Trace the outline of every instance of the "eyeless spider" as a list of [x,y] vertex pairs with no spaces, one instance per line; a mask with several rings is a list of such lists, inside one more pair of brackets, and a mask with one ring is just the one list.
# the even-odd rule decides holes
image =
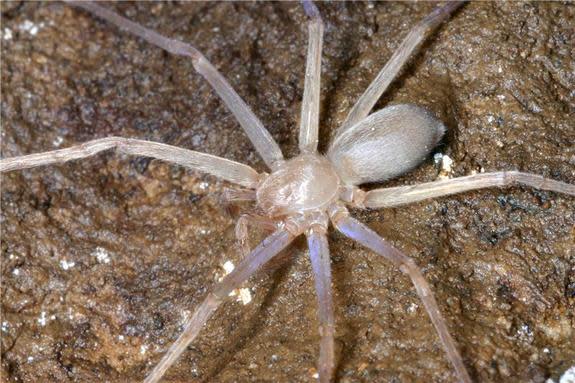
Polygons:
[[[335,364],[334,336],[335,326],[332,301],[330,264],[326,235],[328,220],[342,233],[388,259],[410,277],[435,327],[448,357],[461,381],[471,381],[429,287],[415,263],[357,220],[350,217],[345,205],[360,208],[390,207],[480,188],[505,186],[518,183],[541,189],[575,195],[575,186],[535,175],[517,172],[486,173],[417,185],[362,191],[357,185],[386,180],[408,171],[421,162],[441,138],[445,129],[442,124],[424,109],[411,105],[394,105],[369,115],[370,111],[426,34],[456,9],[461,3],[450,3],[435,11],[414,28],[351,111],[324,156],[317,154],[319,114],[319,81],[323,26],[318,10],[310,3],[304,3],[304,8],[309,17],[309,42],[299,140],[301,155],[286,162],[279,148],[260,122],[221,76],[197,50],[189,45],[160,36],[94,4],[78,3],[77,5],[170,52],[191,57],[195,67],[213,87],[236,117],[271,170],[270,174],[259,174],[248,166],[221,158],[153,142],[113,137],[91,141],[81,145],[61,150],[5,159],[0,162],[0,171],[22,169],[83,158],[113,148],[124,153],[156,158],[206,172],[246,188],[229,194],[229,200],[255,200],[259,215],[241,216],[237,226],[238,237],[245,259],[211,291],[186,325],[182,334],[147,378],[146,382],[157,382],[196,336],[204,324],[230,293],[302,233],[307,237],[318,297],[321,341],[320,345],[319,376],[321,382],[332,381]],[[248,223],[274,228],[275,232],[250,252],[246,247]]]

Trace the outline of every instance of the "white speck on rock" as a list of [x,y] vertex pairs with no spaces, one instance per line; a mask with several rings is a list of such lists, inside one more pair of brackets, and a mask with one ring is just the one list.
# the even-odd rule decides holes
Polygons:
[[230,273],[234,270],[235,266],[231,261],[226,261],[222,266],[225,271],[226,275]]
[[29,362],[30,363],[34,361],[34,357],[30,356],[27,358],[28,363]]
[[28,32],[30,35],[35,36],[42,27],[44,27],[44,23],[35,24],[35,23],[29,20],[25,20],[23,23],[18,26],[18,28],[22,31]]
[[440,179],[444,179],[451,178],[452,168],[452,166],[454,162],[448,155],[445,155],[441,153],[436,153],[434,156],[434,162],[436,166],[440,166],[440,172],[438,178]]
[[148,346],[146,345],[141,345],[140,350],[140,354],[143,354],[141,355],[145,354],[148,348]]
[[96,247],[96,249],[90,254],[95,257],[99,263],[103,263],[106,264],[110,263],[110,256],[109,252],[105,249],[101,247]]
[[18,276],[20,273],[20,269],[16,268],[12,271],[12,274]]
[[64,140],[63,137],[59,136],[58,136],[54,138],[53,143],[54,146],[58,147],[62,144]]
[[3,332],[7,332],[9,327],[9,323],[7,321],[3,321],[1,327],[1,329]]
[[61,268],[64,270],[68,270],[76,265],[74,261],[69,262],[66,260],[61,260],[60,263]]
[[442,170],[443,170],[448,173],[452,171],[452,167],[453,161],[448,155],[444,155],[442,159]]
[[411,303],[407,309],[407,311],[410,313],[415,313],[419,306],[415,303]]
[[238,297],[238,301],[242,302],[243,305],[247,305],[248,304],[252,301],[252,297],[251,292],[248,288],[243,288],[239,289]]
[[8,28],[4,28],[3,33],[2,31],[2,36],[3,40],[11,40],[13,37],[12,30]]
[[517,336],[524,340],[530,340],[533,336],[533,332],[529,325],[525,324],[524,324],[520,326],[520,327],[517,331]]
[[42,311],[39,318],[38,317],[38,322],[41,326],[45,326],[47,322],[46,312],[44,311]]
[[438,167],[441,163],[441,162],[443,155],[442,153],[437,153],[433,155],[434,162]]

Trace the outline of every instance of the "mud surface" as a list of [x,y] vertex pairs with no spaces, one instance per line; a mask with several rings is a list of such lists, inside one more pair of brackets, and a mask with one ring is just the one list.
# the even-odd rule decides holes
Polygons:
[[[222,264],[239,260],[232,231],[236,216],[250,206],[228,210],[219,202],[226,183],[183,168],[108,152],[83,161],[2,175],[2,382],[140,381],[179,333],[182,325],[223,271]],[[416,260],[431,283],[473,378],[483,382],[540,382],[555,378],[575,363],[575,215],[573,198],[521,187],[468,193],[404,207],[377,211],[353,213]],[[186,58],[173,57],[61,3],[2,2],[2,153],[4,157],[62,148],[96,138],[114,135],[158,141],[226,157],[265,169],[240,127]],[[449,132],[439,151],[453,159],[452,178],[474,172],[519,169],[575,184],[573,3],[469,3],[433,36],[377,105],[410,102],[428,107],[446,122]],[[192,42],[221,70],[273,134],[287,156],[297,154],[297,133],[307,37],[304,14],[297,4],[277,3],[144,3],[113,6],[121,13],[160,32]],[[247,304],[233,301],[223,307],[167,376],[169,382],[312,382],[318,353],[315,293],[304,241],[300,240],[290,249],[292,259],[248,282],[254,300]],[[340,354],[337,375],[340,382],[452,382],[454,377],[423,308],[408,280],[384,260],[337,234],[330,233]],[[346,113],[411,27],[434,7],[432,3],[319,4],[326,23],[323,67],[321,140],[323,149]],[[387,184],[410,184],[437,179],[439,171],[431,159],[415,171]],[[253,244],[266,233],[256,233]]]

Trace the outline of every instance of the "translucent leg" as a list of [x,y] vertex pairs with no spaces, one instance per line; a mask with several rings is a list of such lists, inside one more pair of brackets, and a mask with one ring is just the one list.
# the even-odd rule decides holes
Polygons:
[[159,381],[169,367],[173,365],[187,347],[196,337],[204,325],[223,301],[227,299],[231,291],[235,289],[252,275],[263,265],[287,246],[296,236],[285,230],[278,230],[262,242],[252,252],[249,257],[243,259],[233,271],[229,274],[219,283],[214,288],[196,310],[192,317],[187,323],[182,333],[144,381],[144,383],[154,383]]
[[440,339],[448,359],[453,366],[460,381],[467,383],[471,383],[471,379],[464,365],[455,343],[448,330],[445,320],[442,315],[429,285],[422,274],[420,270],[412,259],[390,245],[376,233],[358,221],[350,217],[345,208],[341,208],[334,210],[331,215],[334,226],[342,233],[348,237],[353,239],[375,252],[381,255],[396,265],[401,271],[409,276],[418,294],[424,305]]
[[321,61],[323,34],[324,27],[319,12],[314,4],[310,1],[305,1],[303,4],[307,15],[311,18],[308,25],[308,33],[309,37],[305,78],[304,92],[302,102],[302,106],[299,139],[299,148],[302,153],[315,153],[317,150],[319,124]]
[[[542,177],[538,175],[513,171],[505,171],[503,172],[483,173],[462,177],[414,185],[377,189],[365,193],[363,205],[368,208],[376,208],[389,207],[421,201],[427,199],[459,193],[467,191],[492,187],[504,187],[518,184],[532,187],[538,189],[551,191],[575,196],[575,185]],[[362,199],[362,192],[357,195]]]
[[152,30],[146,28],[94,3],[87,1],[65,1],[69,4],[83,9],[111,23],[133,35],[137,36],[173,54],[187,56],[193,60],[194,67],[210,84],[236,118],[261,156],[269,167],[273,169],[274,163],[283,161],[283,156],[279,147],[270,134],[248,106],[225,79],[201,53],[192,45],[176,40],[167,38]]
[[223,204],[230,204],[236,202],[256,201],[256,194],[255,190],[251,189],[248,190],[244,189],[240,189],[224,188],[221,198]]
[[250,252],[248,241],[249,234],[248,231],[248,226],[254,226],[262,228],[268,230],[272,231],[277,229],[277,226],[275,222],[269,218],[263,216],[259,216],[250,214],[241,215],[236,224],[235,230],[236,238],[238,242],[238,246],[243,256],[247,256]]
[[65,162],[92,156],[100,152],[114,148],[121,153],[149,157],[165,161],[198,170],[249,188],[255,188],[259,180],[258,173],[249,166],[219,157],[189,150],[156,142],[116,137],[107,137],[86,142],[82,144],[63,149],[9,158],[0,160],[0,172],[22,169]]
[[321,338],[320,345],[320,354],[318,366],[319,374],[319,382],[326,383],[332,382],[335,365],[335,351],[334,342],[335,324],[331,283],[331,279],[330,260],[328,242],[325,233],[325,229],[314,226],[307,234],[308,245],[310,250],[310,256],[315,279],[315,284],[318,302],[319,312],[319,321],[320,325],[319,330]]
[[461,1],[447,3],[442,7],[436,9],[426,17],[412,29],[374,80],[358,100],[349,113],[345,121],[336,135],[342,134],[341,133],[362,120],[367,116],[377,101],[395,78],[419,45],[424,40],[428,33],[441,23],[453,12],[459,7],[465,3]]

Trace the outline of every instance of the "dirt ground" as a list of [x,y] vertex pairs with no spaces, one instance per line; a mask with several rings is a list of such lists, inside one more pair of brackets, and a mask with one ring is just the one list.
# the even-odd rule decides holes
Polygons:
[[[2,175],[2,317],[1,322],[2,382],[121,382],[142,380],[180,332],[183,323],[224,270],[222,264],[238,261],[233,228],[236,217],[250,206],[229,209],[221,204],[221,191],[231,185],[180,167],[110,152],[81,161]],[[355,215],[416,260],[431,283],[471,375],[480,382],[542,382],[555,379],[575,363],[575,215],[574,198],[518,187],[474,192],[382,211],[353,211]],[[186,59],[172,56],[62,3],[2,2],[2,14],[2,157],[56,149],[110,135],[154,140],[229,158],[265,171],[264,165],[232,116]],[[415,103],[429,108],[448,125],[448,135],[437,151],[453,159],[451,177],[486,171],[518,169],[575,184],[575,58],[573,53],[575,5],[566,3],[468,3],[428,41],[375,109],[390,103]],[[295,155],[307,39],[305,17],[298,3],[176,3],[107,5],[148,27],[193,43],[216,65],[262,120],[288,157]],[[319,344],[313,281],[304,241],[299,239],[289,252],[292,257],[247,282],[253,300],[246,304],[233,300],[222,308],[166,377],[167,382],[313,382]],[[408,279],[382,259],[332,231],[330,235],[335,292],[339,382],[451,382],[455,379],[427,316]],[[434,8],[434,3],[319,3],[326,24],[322,79],[321,146],[323,150],[352,105],[413,25]],[[429,158],[420,168],[385,185],[410,184],[438,179],[439,167]],[[265,233],[254,233],[253,245]]]

